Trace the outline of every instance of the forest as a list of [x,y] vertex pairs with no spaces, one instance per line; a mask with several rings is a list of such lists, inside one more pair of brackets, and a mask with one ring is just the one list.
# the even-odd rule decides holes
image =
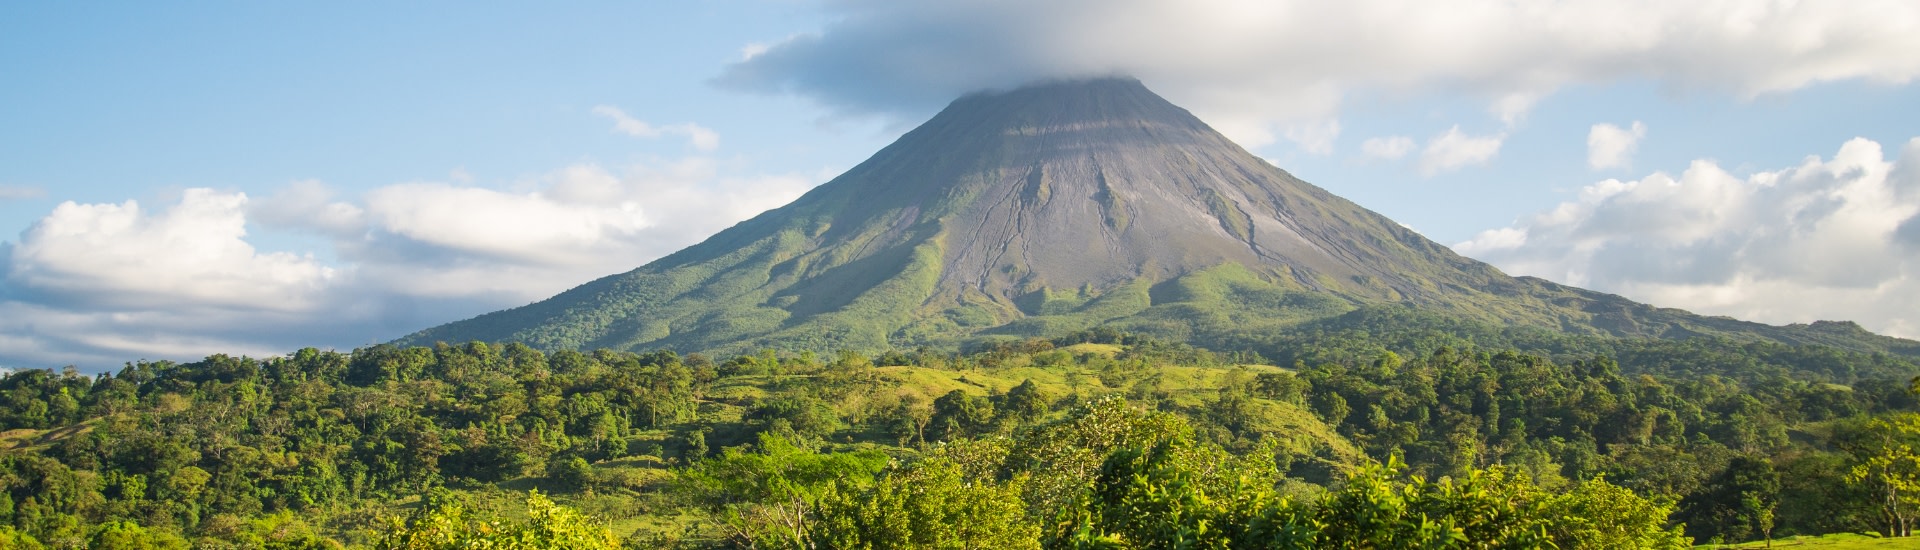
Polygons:
[[983,342],[963,351],[919,350],[821,355],[770,350],[734,357],[607,351],[545,353],[520,344],[379,345],[346,352],[305,349],[279,358],[212,356],[196,362],[141,361],[93,377],[69,370],[17,370],[0,379],[0,547],[21,548],[1544,548],[1673,548],[1828,532],[1909,536],[1920,494],[1920,420],[1913,360],[1899,355],[1703,338],[1673,341],[1589,340],[1410,329],[1418,324],[1373,317],[1227,354],[1103,329],[1056,338]]

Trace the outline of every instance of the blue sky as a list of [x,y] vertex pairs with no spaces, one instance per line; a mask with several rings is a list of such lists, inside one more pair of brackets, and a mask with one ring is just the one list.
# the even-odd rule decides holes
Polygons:
[[1725,2],[1709,7],[1656,2],[1456,3],[1097,0],[936,2],[718,0],[644,3],[350,3],[36,4],[0,6],[0,326],[0,366],[108,368],[138,358],[192,359],[212,352],[275,354],[306,346],[350,349],[451,320],[539,299],[596,277],[630,269],[806,191],[868,156],[963,92],[1056,77],[1131,73],[1257,153],[1302,177],[1513,273],[1538,275],[1673,307],[1775,323],[1851,318],[1876,331],[1920,337],[1920,204],[1920,58],[1920,8],[1909,2]]

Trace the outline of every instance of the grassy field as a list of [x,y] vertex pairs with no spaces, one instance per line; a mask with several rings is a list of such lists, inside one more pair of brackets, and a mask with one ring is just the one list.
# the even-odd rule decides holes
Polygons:
[[[1920,548],[1920,537],[1892,538],[1882,538],[1871,535],[1846,533],[1825,535],[1816,537],[1796,537],[1777,539],[1772,542],[1772,548],[1822,550],[1891,549],[1905,549]],[[1766,542],[1751,542],[1732,545],[1702,545],[1695,548],[1708,549],[1756,549],[1768,547]]]

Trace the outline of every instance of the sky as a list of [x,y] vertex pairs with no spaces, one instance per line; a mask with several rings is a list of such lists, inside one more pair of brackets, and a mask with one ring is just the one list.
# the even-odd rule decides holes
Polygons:
[[858,163],[963,93],[1048,79],[1130,75],[1284,169],[1512,274],[1539,276],[1665,306],[1777,324],[1849,319],[1882,333],[1920,339],[1920,55],[1920,4],[1905,0],[1520,1],[1088,0],[695,0],[674,2],[9,3],[0,7],[0,369],[76,366],[93,373],[141,359],[191,360],[214,353],[274,356],[304,347],[349,350],[484,312],[529,303],[599,277],[629,270],[788,201]]

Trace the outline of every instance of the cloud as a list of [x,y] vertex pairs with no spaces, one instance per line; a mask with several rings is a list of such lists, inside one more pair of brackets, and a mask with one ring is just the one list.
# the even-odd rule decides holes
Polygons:
[[555,200],[540,194],[524,194],[441,183],[412,183],[384,187],[369,193],[366,199],[370,221],[388,232],[418,242],[463,253],[485,255],[500,259],[533,263],[578,263],[570,256],[591,252],[602,239],[628,236],[650,225],[637,201],[627,200],[609,204],[575,203]]
[[1370,138],[1362,142],[1361,147],[1362,153],[1369,157],[1387,160],[1397,160],[1404,157],[1416,147],[1414,140],[1404,136]]
[[701,151],[713,151],[719,147],[719,135],[712,130],[694,123],[685,123],[676,125],[656,126],[631,117],[621,109],[606,105],[593,107],[592,113],[614,120],[616,131],[635,137],[656,138],[666,134],[677,134],[687,136],[691,145]]
[[[591,163],[573,165],[524,183],[530,189],[514,191],[432,182],[391,185],[367,193],[364,200],[376,246],[430,249],[468,261],[498,264],[579,268],[609,272],[637,267],[632,258],[663,255],[755,214],[788,203],[819,181],[794,175],[741,178],[724,175],[720,162],[702,156],[674,161],[612,169]],[[536,285],[544,297],[547,285]]]
[[1591,128],[1587,139],[1588,151],[1588,163],[1591,168],[1597,170],[1630,166],[1631,157],[1637,147],[1639,140],[1645,137],[1646,127],[1641,121],[1635,121],[1626,129],[1607,123],[1594,124]]
[[1043,78],[1132,74],[1246,145],[1261,146],[1292,124],[1335,118],[1346,98],[1357,92],[1445,91],[1484,102],[1489,113],[1512,125],[1540,100],[1569,85],[1634,80],[1655,82],[1667,88],[1749,97],[1846,79],[1905,84],[1920,74],[1920,42],[1920,4],[1902,0],[1851,0],[1686,2],[1579,0],[1546,3],[1481,0],[1450,2],[1262,0],[1095,0],[936,2],[847,0],[815,3],[831,23],[816,31],[748,48],[714,82],[728,89],[807,96],[842,115],[902,115],[915,120],[967,91],[1008,87]]
[[191,188],[173,205],[160,212],[145,212],[135,200],[116,205],[63,203],[29,229],[9,249],[6,279],[9,289],[25,289],[57,303],[82,303],[94,307],[162,308],[189,305],[234,306],[280,310],[301,308],[312,302],[314,291],[325,286],[336,272],[310,258],[284,253],[259,253],[245,239],[245,194]]
[[1920,140],[1906,142],[1896,159],[1888,160],[1879,143],[1864,139],[1848,140],[1831,159],[1811,157],[1798,166],[1740,177],[1709,161],[1694,161],[1679,177],[1657,172],[1636,181],[1605,180],[1586,187],[1577,198],[1503,228],[1487,231],[1454,247],[1458,252],[1490,262],[1511,273],[1531,275],[1623,295],[1654,304],[1771,323],[1851,319],[1881,333],[1920,338],[1920,314],[1910,306],[1920,302],[1920,254],[1914,254],[1913,220],[1920,215],[1920,196],[1909,179],[1920,167]]
[[305,180],[292,183],[263,199],[249,201],[247,209],[248,221],[272,228],[301,231],[312,231],[340,238],[351,238],[366,231],[365,211],[360,205],[337,200],[331,188],[317,180]]
[[771,47],[767,44],[761,43],[749,43],[741,48],[740,52],[742,61],[749,60],[768,51]]
[[[192,188],[157,209],[132,200],[117,204],[62,203],[13,242],[0,243],[0,365],[41,368],[74,363],[92,371],[139,358],[195,359],[211,353],[277,354],[308,346],[348,349],[385,341],[425,327],[541,299],[595,278],[632,269],[758,213],[791,201],[823,179],[818,175],[740,175],[737,168],[704,156],[609,167],[584,162],[498,188],[451,182],[407,182],[380,187],[356,197],[343,197],[321,181],[295,181],[258,200],[242,193]],[[265,238],[311,246],[315,253],[264,252],[255,243]]]
[[1288,140],[1293,142],[1306,152],[1316,155],[1328,155],[1333,152],[1334,144],[1340,133],[1341,127],[1337,119],[1313,123],[1302,123],[1291,126],[1285,130],[1284,135]]
[[38,198],[45,195],[45,189],[35,186],[7,185],[0,185],[0,201],[20,200]]
[[1447,131],[1429,140],[1422,153],[1420,161],[1421,174],[1430,176],[1440,172],[1453,170],[1471,165],[1484,165],[1497,155],[1505,138],[1505,133],[1489,136],[1470,136],[1460,131],[1457,124]]

